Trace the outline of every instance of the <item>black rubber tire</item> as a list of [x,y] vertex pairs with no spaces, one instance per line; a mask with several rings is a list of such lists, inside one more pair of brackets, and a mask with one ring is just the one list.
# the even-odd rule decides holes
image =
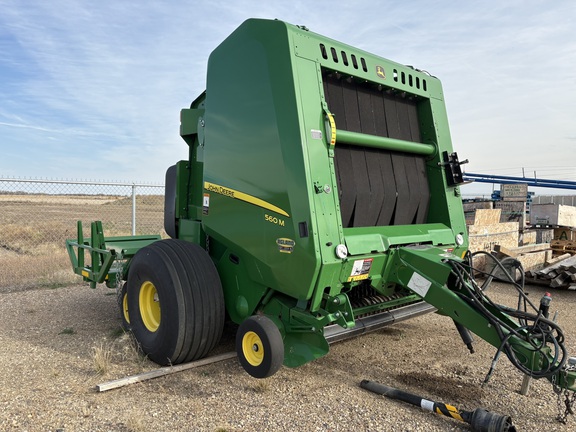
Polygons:
[[236,350],[240,363],[247,373],[256,378],[265,378],[270,376],[277,372],[282,365],[284,360],[284,344],[280,331],[274,322],[269,318],[265,316],[251,316],[241,323],[236,334]]
[[161,365],[177,364],[203,358],[219,341],[223,331],[225,312],[223,293],[219,276],[214,264],[206,252],[200,246],[182,240],[168,239],[155,242],[137,252],[131,262],[127,281],[128,308],[131,329],[143,352],[153,361]]
[[121,321],[121,325],[123,330],[127,332],[130,331],[130,324],[128,307],[127,294],[127,284],[128,283],[124,282],[117,292],[117,300]]

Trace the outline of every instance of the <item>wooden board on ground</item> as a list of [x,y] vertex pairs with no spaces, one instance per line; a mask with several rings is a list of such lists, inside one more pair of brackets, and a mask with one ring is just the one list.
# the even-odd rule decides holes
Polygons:
[[186,370],[233,358],[237,356],[236,352],[228,352],[226,353],[217,355],[191,362],[172,366],[164,367],[150,371],[100,384],[96,386],[97,391],[102,392],[151,379]]
[[566,253],[559,256],[553,257],[546,262],[547,266],[551,266],[568,258],[570,258],[571,254]]
[[550,250],[550,244],[536,244],[534,245],[519,246],[514,248],[508,248],[504,246],[500,245],[496,245],[494,248],[495,251],[499,252],[511,257],[517,257],[521,255],[526,254],[533,252],[546,251]]

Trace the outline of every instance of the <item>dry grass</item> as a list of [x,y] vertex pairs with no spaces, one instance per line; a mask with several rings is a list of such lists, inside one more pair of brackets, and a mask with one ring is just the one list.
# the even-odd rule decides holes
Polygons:
[[[52,288],[77,283],[81,278],[73,274],[64,241],[69,238],[76,238],[76,224],[79,219],[83,222],[85,238],[90,237],[90,221],[102,220],[105,236],[131,235],[132,199],[124,196],[52,195],[0,195],[0,201],[2,208],[0,215],[0,291],[12,291],[41,286]],[[165,234],[163,230],[163,195],[143,195],[136,198],[136,206],[137,234]]]
[[138,365],[139,370],[143,370],[148,361],[147,357],[141,351],[137,342],[132,333],[125,332],[120,328],[122,333],[115,341],[115,345],[114,349],[119,361],[126,362],[133,364]]
[[0,290],[4,291],[15,290],[29,286],[52,288],[78,283],[79,277],[74,274],[67,253],[63,250],[58,250],[51,253],[47,251],[47,253],[42,255],[23,255],[0,253],[0,261],[2,264],[0,267]]
[[141,372],[152,363],[143,355],[133,335],[124,331],[120,326],[111,330],[108,336],[105,336],[97,345],[92,348],[92,359],[95,372],[99,375],[104,376],[114,371],[116,367],[122,364],[127,364]]
[[265,393],[269,391],[270,390],[270,386],[268,381],[264,380],[258,380],[252,385],[250,389],[255,393]]
[[102,375],[106,375],[110,371],[111,367],[113,352],[111,348],[108,344],[102,343],[98,346],[94,347],[93,352],[93,358],[95,370],[97,374]]
[[95,195],[58,195],[36,194],[0,194],[0,202],[7,203],[44,203],[48,201],[52,203],[63,205],[77,204],[82,205],[93,205],[97,203],[103,204],[109,202],[115,201],[119,199],[117,196]]
[[146,415],[143,415],[143,413],[136,411],[132,411],[127,414],[126,426],[130,432],[143,432],[149,430],[146,423]]

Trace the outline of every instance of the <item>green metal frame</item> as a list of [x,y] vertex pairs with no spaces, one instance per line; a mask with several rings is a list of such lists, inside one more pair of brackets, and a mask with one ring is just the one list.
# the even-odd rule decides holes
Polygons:
[[[67,239],[65,245],[75,273],[82,276],[84,281],[89,282],[91,288],[96,288],[97,283],[104,283],[111,288],[115,288],[120,281],[127,278],[129,262],[138,250],[160,239],[160,235],[122,236],[105,238],[101,221],[91,222],[91,234],[90,238],[85,239],[83,234],[82,221],[77,221],[77,240]],[[90,258],[90,264],[86,264],[86,252]]]
[[[447,284],[451,268],[448,264],[446,254],[441,254],[434,248],[418,248],[402,247],[394,255],[392,265],[394,269],[391,275],[391,279],[404,286],[408,286],[418,290],[418,294],[428,303],[436,307],[440,314],[450,317],[455,321],[463,325],[487,342],[497,348],[501,348],[502,340],[495,329],[487,320],[485,316],[463,298],[471,299],[464,289]],[[522,337],[510,336],[510,343],[525,367],[533,371],[538,371],[546,365],[557,365],[559,360],[555,359],[549,347],[537,352],[529,342],[531,337],[530,333],[520,325],[516,319],[489,305],[485,305],[491,314],[518,332]],[[569,390],[576,391],[576,371],[569,371],[565,370],[546,378],[558,386]],[[421,282],[418,289],[411,280],[415,277]],[[503,329],[505,338],[511,334],[508,330]]]

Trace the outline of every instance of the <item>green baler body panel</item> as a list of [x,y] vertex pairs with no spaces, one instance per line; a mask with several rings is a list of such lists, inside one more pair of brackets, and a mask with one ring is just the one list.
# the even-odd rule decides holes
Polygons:
[[[212,189],[206,189],[210,195],[210,208],[203,220],[206,231],[211,237],[228,245],[231,251],[241,256],[240,265],[245,265],[252,282],[247,289],[259,291],[253,299],[249,308],[251,314],[267,286],[298,299],[308,299],[311,295],[321,262],[318,232],[312,225],[314,205],[309,152],[306,146],[307,138],[301,126],[304,115],[300,92],[297,87],[298,65],[289,53],[293,51],[290,35],[284,23],[255,21],[246,23],[212,53],[208,65],[205,163],[204,168],[204,180],[260,199],[278,208],[278,211],[229,197]],[[299,233],[299,222],[308,225],[309,237],[301,237]],[[336,245],[339,239],[336,223],[331,223],[331,236]],[[327,167],[326,147],[320,142],[325,152],[313,155],[324,159],[324,171]],[[312,81],[312,87],[306,90],[319,96],[318,84]],[[295,243],[291,251],[290,242]]]
[[[182,113],[182,134],[190,146],[194,179],[202,169],[202,184],[193,183],[188,218],[201,220],[202,229],[213,246],[210,250],[222,275],[228,312],[237,323],[254,313],[269,288],[300,302],[310,301],[310,310],[319,309],[324,294],[335,295],[350,283],[356,261],[373,259],[369,274],[359,276],[382,282],[387,260],[385,255],[391,246],[423,242],[452,249],[456,233],[466,233],[461,201],[455,188],[447,186],[443,170],[438,166],[442,152],[452,150],[440,81],[430,76],[280,21],[248,20],[215,49],[209,58],[206,93],[202,97],[202,111],[196,105]],[[388,135],[435,149],[424,159],[430,203],[423,223],[381,226],[344,227],[341,215],[337,169],[335,158],[339,144],[337,135],[335,147],[331,145],[330,110],[323,81],[327,75],[348,77],[355,82],[367,83],[382,92],[397,94],[410,99],[418,118],[420,137],[403,137],[401,130],[395,137],[392,130]],[[338,244],[347,245],[350,256],[345,261],[336,256],[335,249]],[[336,131],[341,128],[339,115],[334,113]],[[403,157],[404,152],[392,152],[395,157]],[[181,228],[180,236],[185,238],[189,234]]]
[[[189,146],[190,158],[177,164],[176,199],[177,237],[205,246],[217,266],[222,283],[227,311],[233,321],[239,323],[255,313],[264,313],[275,321],[284,336],[286,366],[297,366],[327,353],[323,330],[329,323],[354,328],[356,316],[386,308],[374,305],[374,296],[386,299],[391,308],[414,301],[414,295],[397,276],[398,248],[410,245],[428,245],[457,259],[467,250],[465,222],[458,187],[448,185],[443,159],[452,149],[441,84],[434,77],[280,21],[251,19],[244,23],[211,53],[208,64],[207,89],[181,115],[181,135]],[[465,239],[461,246],[454,243],[458,233]]]

